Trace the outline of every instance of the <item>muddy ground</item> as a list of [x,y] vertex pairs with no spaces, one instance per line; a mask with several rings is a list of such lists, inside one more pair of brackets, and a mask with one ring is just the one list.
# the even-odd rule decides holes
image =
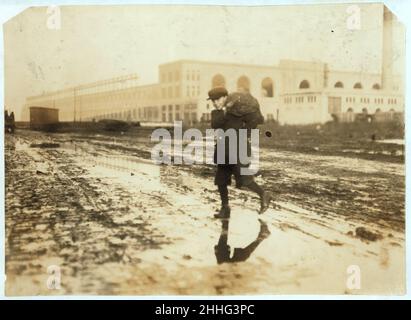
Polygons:
[[[228,223],[213,219],[212,215],[218,207],[219,198],[213,182],[214,167],[210,165],[154,165],[150,159],[151,146],[145,139],[133,137],[77,134],[72,133],[48,134],[19,129],[15,135],[5,135],[6,199],[6,295],[60,295],[65,294],[136,295],[201,295],[276,294],[400,294],[404,292],[405,252],[404,236],[405,222],[405,179],[404,164],[395,158],[382,161],[362,159],[352,156],[336,156],[263,148],[260,157],[261,175],[256,179],[276,194],[275,205],[262,215],[257,214],[259,203],[255,196],[243,190],[230,188],[232,215]],[[351,267],[360,271],[360,289],[348,285]],[[51,266],[60,270],[60,289],[50,286]]]

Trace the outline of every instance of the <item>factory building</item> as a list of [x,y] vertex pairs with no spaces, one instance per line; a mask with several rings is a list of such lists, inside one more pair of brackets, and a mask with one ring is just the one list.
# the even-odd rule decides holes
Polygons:
[[274,120],[282,124],[300,124],[323,123],[333,120],[347,122],[353,121],[360,115],[374,121],[391,120],[404,112],[404,86],[402,77],[393,73],[392,66],[394,54],[393,34],[394,26],[398,28],[398,22],[390,11],[384,7],[381,73],[368,73],[356,71],[342,71],[330,69],[327,63],[307,61],[282,60],[276,65],[251,65],[191,60],[180,60],[160,65],[158,69],[158,83],[137,86],[137,75],[132,75],[108,80],[26,98],[26,107],[35,106],[58,108],[61,121],[96,121],[102,119],[116,119],[128,121],[169,122],[180,120],[189,126],[201,121],[209,121],[212,104],[207,100],[207,93],[212,87],[223,86],[230,92],[240,90],[247,91],[257,98],[266,120]]

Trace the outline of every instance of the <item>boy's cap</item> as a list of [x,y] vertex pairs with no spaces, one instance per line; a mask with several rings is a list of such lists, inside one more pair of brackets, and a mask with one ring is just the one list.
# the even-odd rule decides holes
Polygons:
[[216,100],[224,96],[226,96],[228,95],[228,91],[223,87],[218,87],[211,89],[208,93],[209,98],[206,99],[208,100]]

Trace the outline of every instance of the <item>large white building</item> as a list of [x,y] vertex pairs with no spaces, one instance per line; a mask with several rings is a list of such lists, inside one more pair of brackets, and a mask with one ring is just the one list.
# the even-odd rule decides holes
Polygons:
[[384,13],[382,33],[383,40],[381,72],[373,74],[355,71],[346,71],[330,70],[326,63],[305,61],[281,60],[277,66],[261,65],[250,65],[188,60],[173,61],[159,66],[159,83],[140,86],[136,85],[136,76],[118,78],[27,98],[25,110],[31,106],[58,107],[61,121],[87,121],[111,118],[130,121],[171,122],[179,119],[189,125],[199,121],[209,121],[212,104],[206,100],[208,91],[215,86],[224,86],[230,91],[247,90],[259,100],[262,112],[268,120],[273,119],[282,124],[298,124],[321,123],[337,118],[341,121],[354,121],[356,114],[368,115],[375,118],[386,119],[404,111],[404,85],[402,77],[394,74],[391,67],[394,58],[393,47],[393,31],[398,22],[389,10],[385,8]]

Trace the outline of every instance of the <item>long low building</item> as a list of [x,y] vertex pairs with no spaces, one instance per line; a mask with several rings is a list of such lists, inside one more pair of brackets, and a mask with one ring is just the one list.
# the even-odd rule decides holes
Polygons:
[[394,114],[404,113],[404,88],[403,79],[392,72],[393,52],[393,29],[395,17],[385,8],[383,20],[383,50],[380,73],[330,70],[328,64],[320,62],[281,60],[278,65],[251,65],[191,60],[180,60],[160,65],[158,72],[159,83],[144,85],[136,85],[137,76],[133,75],[67,89],[27,98],[25,110],[32,106],[39,106],[59,109],[60,121],[93,121],[101,119],[119,119],[129,121],[170,122],[181,120],[190,125],[200,121],[209,121],[213,106],[206,100],[208,91],[215,86],[225,86],[229,92],[240,90],[248,91],[260,101],[262,112],[267,120],[275,120],[282,124],[298,124],[323,123],[331,120],[352,121],[360,114],[379,119],[391,119]]
[[259,100],[262,111],[267,120],[273,119],[282,124],[324,123],[336,117],[342,121],[352,121],[354,114],[362,113],[373,114],[381,112],[404,112],[404,98],[401,79],[393,76],[384,87],[382,74],[373,74],[356,72],[330,71],[325,63],[284,60],[280,61],[278,66],[265,66],[232,64],[183,60],[159,66],[160,83],[141,86],[106,86],[102,88],[98,85],[73,88],[38,96],[27,98],[27,107],[38,106],[60,109],[60,121],[89,121],[103,119],[119,119],[130,121],[171,122],[175,120],[181,120],[188,124],[209,120],[212,104],[207,100],[207,91],[216,86],[225,86],[229,91],[244,90],[248,91]]

